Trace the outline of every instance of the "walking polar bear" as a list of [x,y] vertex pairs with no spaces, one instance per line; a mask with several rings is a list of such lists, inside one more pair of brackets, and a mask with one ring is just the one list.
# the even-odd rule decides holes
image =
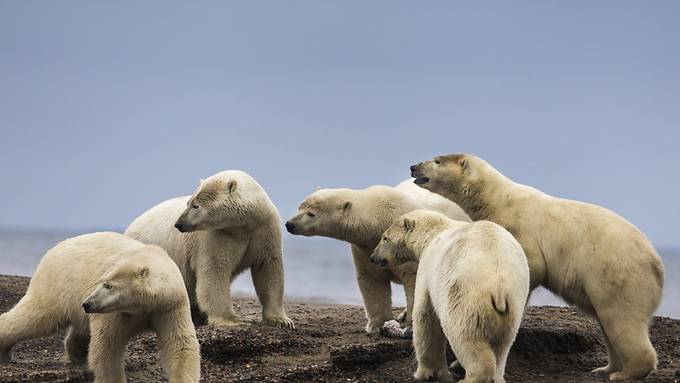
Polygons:
[[390,281],[404,285],[407,303],[407,308],[399,317],[406,325],[410,324],[417,267],[416,263],[408,263],[385,270],[370,263],[369,257],[384,232],[398,216],[413,210],[423,208],[443,212],[453,219],[470,221],[460,207],[440,196],[414,187],[410,179],[396,187],[374,186],[362,190],[346,189],[320,189],[311,194],[300,204],[298,213],[286,222],[286,228],[291,234],[308,236],[323,236],[338,239],[350,243],[358,283],[364,302],[364,307],[368,321],[366,328],[367,333],[377,333],[385,321],[392,320]]
[[515,236],[525,251],[531,272],[531,289],[541,285],[565,299],[568,303],[576,305],[598,320],[607,344],[609,363],[593,372],[609,374],[609,378],[616,381],[645,377],[656,368],[656,353],[649,339],[649,327],[650,319],[660,303],[664,278],[664,268],[660,258],[646,236],[622,217],[604,208],[586,203],[553,197],[533,188],[516,183],[507,178],[482,159],[468,154],[458,154],[437,157],[411,167],[412,176],[416,177],[415,183],[426,189],[439,194],[459,204],[474,221],[484,219],[498,223]]
[[415,292],[415,302],[413,310],[413,338],[418,367],[414,377],[418,380],[454,381],[446,365],[446,339],[450,343],[459,363],[465,368],[466,376],[463,382],[504,383],[504,370],[508,353],[518,331],[529,291],[529,271],[525,255],[519,243],[503,227],[488,221],[468,222],[454,221],[439,213],[423,210],[416,210],[399,217],[385,233],[371,256],[371,261],[383,267],[409,262],[419,262]]
[[263,322],[281,327],[294,328],[293,322],[285,313],[283,304],[284,282],[281,237],[281,220],[277,210],[262,187],[250,176],[244,172],[236,170],[227,170],[216,174],[200,182],[198,187],[192,196],[179,197],[163,202],[144,213],[130,224],[125,234],[142,242],[157,245],[165,249],[179,267],[184,279],[192,306],[207,314],[209,324],[226,327],[238,325],[244,323],[234,314],[229,285],[240,273],[250,268],[256,293],[263,307]]
[[38,266],[25,295],[14,308],[0,317],[0,361],[9,362],[12,345],[25,340],[50,335],[66,329],[65,348],[71,361],[81,363],[88,359],[89,368],[94,372],[95,382],[118,383],[126,381],[124,356],[128,340],[149,329],[158,335],[157,342],[170,382],[198,382],[200,377],[200,349],[191,318],[189,302],[180,272],[164,250],[158,247],[146,245],[117,233],[102,232],[83,235],[63,241],[47,252]]

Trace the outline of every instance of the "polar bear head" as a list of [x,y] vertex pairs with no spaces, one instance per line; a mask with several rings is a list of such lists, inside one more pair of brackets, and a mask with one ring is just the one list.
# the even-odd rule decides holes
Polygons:
[[396,219],[390,227],[384,232],[380,241],[369,258],[372,263],[384,268],[395,267],[407,262],[418,262],[423,249],[427,246],[432,238],[453,224],[466,224],[462,221],[453,221],[441,213],[428,210],[418,209],[405,214]]
[[120,255],[122,259],[106,271],[100,278],[95,289],[90,296],[86,298],[82,305],[86,313],[105,313],[116,312],[137,313],[145,311],[159,311],[168,310],[176,307],[184,301],[188,304],[188,300],[180,271],[164,250],[157,246],[149,245],[134,250],[130,250]]
[[253,178],[244,172],[236,170],[227,170],[200,181],[198,187],[188,201],[186,208],[176,222],[175,227],[181,232],[190,232],[202,230],[214,230],[253,226],[262,221],[266,215],[262,206],[271,206],[271,202],[262,188]]
[[445,196],[455,190],[460,190],[466,186],[476,181],[479,177],[480,166],[482,161],[478,158],[469,154],[452,154],[450,155],[438,156],[433,159],[410,166],[411,176],[415,178],[414,183],[428,190]]
[[320,189],[311,194],[299,205],[297,214],[286,222],[285,227],[291,234],[307,236],[322,236],[345,240],[348,238],[342,233],[348,231],[346,225],[353,209],[353,203],[350,199],[354,193],[349,189]]
[[415,179],[414,183],[432,192],[439,194],[456,203],[475,221],[486,219],[490,213],[489,204],[502,201],[496,192],[506,184],[512,182],[484,160],[471,154],[453,154],[439,157],[410,166],[411,174]]

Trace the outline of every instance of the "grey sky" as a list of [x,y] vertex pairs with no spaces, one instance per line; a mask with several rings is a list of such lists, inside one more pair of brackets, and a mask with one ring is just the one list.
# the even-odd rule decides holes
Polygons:
[[678,196],[680,192],[678,142],[680,135],[680,3],[671,1],[494,2],[264,1],[221,2],[117,1],[16,1],[0,1],[0,198],[4,203],[0,226],[69,229],[123,228],[143,210],[169,197],[191,193],[198,180],[222,169],[237,168],[251,173],[265,187],[285,218],[314,187],[363,187],[372,184],[395,184],[407,177],[409,164],[442,153],[469,152],[482,156],[513,179],[556,195],[597,203],[622,214],[645,231],[657,246],[680,246]]

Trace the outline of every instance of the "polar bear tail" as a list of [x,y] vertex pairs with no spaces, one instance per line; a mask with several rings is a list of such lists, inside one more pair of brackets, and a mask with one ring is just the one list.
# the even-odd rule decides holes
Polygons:
[[501,314],[505,314],[508,310],[507,295],[498,289],[495,293],[491,293],[491,302],[493,307],[497,312]]

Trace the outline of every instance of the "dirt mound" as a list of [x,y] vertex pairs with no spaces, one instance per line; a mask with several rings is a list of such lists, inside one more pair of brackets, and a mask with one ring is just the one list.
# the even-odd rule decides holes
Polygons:
[[[290,303],[286,307],[298,330],[284,330],[258,324],[261,308],[253,299],[238,299],[235,311],[254,324],[230,330],[201,326],[196,330],[201,344],[203,382],[410,382],[416,366],[410,341],[369,336],[363,332],[365,321],[362,309],[354,306]],[[591,375],[590,370],[606,363],[605,347],[595,323],[571,309],[551,307],[531,307],[527,311],[521,328],[508,360],[506,378],[508,382],[605,382],[604,378]],[[13,362],[0,365],[0,382],[87,382],[92,377],[84,368],[63,361],[62,335],[22,343],[13,350]],[[680,321],[656,317],[651,330],[652,340],[659,355],[659,369],[644,382],[680,382]],[[148,334],[137,338],[128,345],[127,370],[129,382],[165,382],[159,362],[155,336]],[[13,306],[24,293],[28,282],[28,278],[0,276],[0,311],[4,312]]]

